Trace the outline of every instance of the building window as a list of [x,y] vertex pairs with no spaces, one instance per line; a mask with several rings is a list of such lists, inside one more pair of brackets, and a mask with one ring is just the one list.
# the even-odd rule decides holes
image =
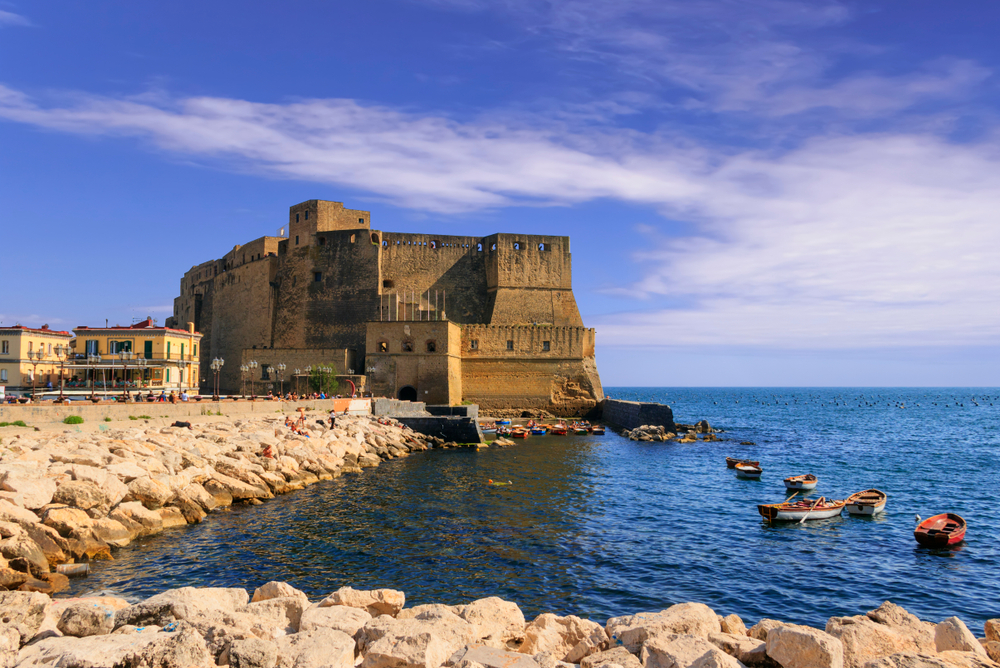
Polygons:
[[325,241],[326,241],[325,237],[322,237],[322,236],[318,238],[318,241],[319,245],[325,245]]
[[402,342],[402,351],[405,352],[412,352],[413,350],[413,345],[412,341],[406,341]]
[[482,250],[483,252],[483,244],[481,243],[477,243],[477,251],[481,252]]
[[519,242],[515,242],[514,245],[514,250],[520,250],[520,244]]
[[28,352],[32,352],[33,350],[33,342],[31,341],[29,341],[28,350]]
[[356,235],[352,234],[350,237],[350,243],[353,244],[354,244],[356,239]]
[[514,350],[514,341],[512,340],[507,340],[506,344],[506,348],[509,352]]
[[364,225],[365,221],[364,218],[359,218],[358,220],[359,224]]
[[300,236],[296,235],[295,240],[295,244],[298,245],[299,245],[299,237]]
[[165,369],[165,382],[170,382],[170,369]]
[[497,246],[494,242],[491,246],[491,251],[496,251],[497,247]]
[[296,215],[295,219],[297,223],[299,222],[300,218],[299,219],[300,214],[296,212],[295,217]]
[[550,351],[550,341],[543,341],[542,344],[542,350],[548,352],[546,351]]
[[394,281],[392,280],[383,280],[383,288],[393,288],[394,286]]
[[436,342],[432,340],[430,340],[426,342],[426,349],[428,353],[432,353],[436,352]]
[[[99,340],[87,340],[85,344],[85,351],[86,355],[99,355]],[[147,358],[151,360],[151,356]]]
[[2,352],[2,354],[9,354],[9,342],[8,340],[4,340],[0,346],[0,352]]
[[198,353],[198,348],[197,344],[193,344],[192,347],[192,355],[193,357],[197,357]]
[[309,211],[305,211],[304,214],[304,219],[307,220],[309,219]]
[[377,345],[378,352],[383,353],[387,353],[388,351],[388,343],[385,341],[379,341]]
[[551,248],[549,244],[543,243],[539,243],[538,248],[539,251],[547,251],[551,250]]
[[113,340],[109,340],[108,345],[108,352],[110,355],[114,355],[120,352],[132,350],[132,340],[127,340],[119,341]]
[[270,365],[264,364],[261,367],[261,380],[270,380],[270,369],[271,369]]
[[478,350],[478,340],[470,340],[470,350]]
[[8,380],[7,371],[6,369],[0,369],[0,382],[5,382]]
[[53,353],[53,344],[49,343],[51,344],[48,344],[48,355],[50,355],[50,357]]
[[430,240],[430,248],[432,249],[436,249],[440,243],[436,240],[432,240],[431,242]]
[[319,283],[322,279],[322,272],[314,272],[314,281]]

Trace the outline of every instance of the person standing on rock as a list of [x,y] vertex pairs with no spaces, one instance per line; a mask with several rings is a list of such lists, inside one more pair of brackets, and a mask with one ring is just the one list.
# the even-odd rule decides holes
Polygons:
[[330,428],[331,430],[335,428],[336,416],[336,409],[334,408],[329,412],[329,416]]

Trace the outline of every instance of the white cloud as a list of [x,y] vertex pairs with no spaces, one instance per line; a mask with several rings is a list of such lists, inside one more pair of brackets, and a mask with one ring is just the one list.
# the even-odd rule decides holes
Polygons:
[[31,22],[24,16],[14,13],[2,10],[0,10],[0,27],[7,26],[32,26]]
[[17,91],[0,88],[0,118],[70,133],[137,136],[180,155],[224,160],[234,168],[362,189],[409,208],[450,212],[523,204],[565,204],[604,198],[655,206],[667,216],[694,224],[697,236],[650,241],[636,258],[647,274],[632,290],[653,302],[666,297],[693,305],[687,308],[625,314],[596,321],[603,344],[679,345],[728,344],[838,348],[877,345],[989,344],[1000,335],[1000,313],[993,296],[1000,274],[994,251],[1000,246],[1000,192],[1000,145],[992,138],[976,144],[956,144],[928,134],[878,134],[818,137],[790,151],[737,151],[670,142],[659,135],[583,124],[491,117],[461,123],[442,116],[425,116],[344,100],[309,100],[286,104],[262,104],[222,98],[173,99],[163,96],[135,100],[73,95],[60,105],[42,105]]

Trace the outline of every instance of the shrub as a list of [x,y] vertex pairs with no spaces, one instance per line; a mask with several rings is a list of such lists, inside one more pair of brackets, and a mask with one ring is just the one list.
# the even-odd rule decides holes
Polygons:
[[80,416],[68,416],[62,421],[66,424],[82,424],[85,420]]
[[152,419],[151,416],[145,415],[140,415],[135,419],[140,419],[147,420]]
[[105,417],[104,420],[106,422],[110,422],[113,420],[109,417]]
[[134,421],[140,419],[136,416],[129,415],[129,419]]
[[13,426],[23,427],[27,427],[26,423],[22,420],[18,420],[13,422],[0,422],[0,427]]

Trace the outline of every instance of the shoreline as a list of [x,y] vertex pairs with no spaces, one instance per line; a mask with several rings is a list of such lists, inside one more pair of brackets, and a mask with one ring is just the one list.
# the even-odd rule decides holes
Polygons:
[[700,603],[678,603],[664,610],[617,616],[602,622],[544,612],[529,622],[516,604],[493,596],[458,605],[428,604],[407,608],[404,592],[390,589],[356,590],[344,586],[317,602],[287,583],[271,581],[258,587],[251,596],[246,589],[186,587],[168,590],[133,604],[110,595],[57,600],[34,592],[0,592],[4,621],[0,626],[0,662],[6,666],[50,665],[203,668],[220,665],[262,668],[439,668],[713,668],[995,668],[1000,657],[1000,618],[986,621],[983,638],[977,638],[956,616],[936,623],[923,621],[888,601],[862,615],[829,618],[824,630],[765,618],[748,628],[739,615],[723,615]]

